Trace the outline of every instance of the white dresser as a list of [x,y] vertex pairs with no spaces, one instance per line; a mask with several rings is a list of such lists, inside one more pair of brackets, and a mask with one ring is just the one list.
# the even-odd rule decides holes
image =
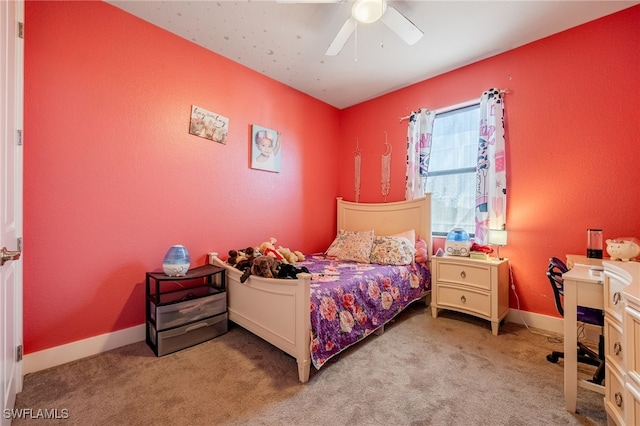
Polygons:
[[640,262],[603,261],[605,272],[604,287],[605,297],[605,356],[606,360],[605,391],[605,406],[609,423],[620,425],[640,425]]

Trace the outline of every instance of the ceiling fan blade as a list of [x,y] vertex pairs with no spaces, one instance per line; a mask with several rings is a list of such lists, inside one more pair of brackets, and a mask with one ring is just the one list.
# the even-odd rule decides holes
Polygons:
[[350,16],[345,22],[340,30],[327,50],[325,55],[330,56],[334,56],[340,53],[340,52],[351,35],[355,31],[356,21]]
[[394,8],[388,4],[386,11],[381,19],[384,23],[409,45],[413,45],[414,44],[423,37],[423,32],[417,27],[407,18]]
[[346,0],[276,0],[276,3],[291,4],[312,4],[331,3],[341,3],[345,1]]

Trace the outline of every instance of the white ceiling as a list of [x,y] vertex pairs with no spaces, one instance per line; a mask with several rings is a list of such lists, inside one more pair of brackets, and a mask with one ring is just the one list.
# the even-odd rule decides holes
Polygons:
[[352,2],[343,0],[336,3],[307,3],[314,0],[300,0],[300,4],[280,1],[165,1],[105,0],[110,4],[245,66],[341,109],[390,92],[632,6],[640,1],[514,1],[388,1],[425,33],[424,37],[411,47],[380,22],[358,26],[356,39],[353,34],[338,56],[325,56],[325,52],[350,13]]

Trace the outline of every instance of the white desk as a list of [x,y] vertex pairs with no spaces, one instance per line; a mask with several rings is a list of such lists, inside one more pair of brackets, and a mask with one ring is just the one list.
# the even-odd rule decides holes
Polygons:
[[604,301],[603,274],[597,275],[591,273],[588,265],[576,264],[572,269],[563,275],[564,287],[564,389],[566,410],[570,412],[576,412],[577,390],[579,386],[604,394],[604,387],[585,380],[578,381],[577,374],[577,306],[604,309]]

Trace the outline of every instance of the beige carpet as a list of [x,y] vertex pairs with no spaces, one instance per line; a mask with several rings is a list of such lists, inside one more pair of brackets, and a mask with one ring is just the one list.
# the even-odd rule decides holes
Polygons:
[[68,412],[68,418],[56,420],[15,419],[13,425],[37,424],[88,425],[454,425],[606,425],[602,396],[580,388],[578,394],[578,415],[564,410],[562,363],[552,365],[544,357],[552,350],[562,350],[562,345],[518,325],[506,323],[498,336],[492,336],[488,322],[446,311],[437,319],[431,318],[430,310],[420,302],[413,305],[388,326],[384,334],[371,336],[319,370],[312,369],[309,384],[298,383],[295,360],[241,328],[232,324],[228,333],[206,343],[157,359],[143,341],[105,353],[26,376],[23,391],[17,398],[16,408]]

